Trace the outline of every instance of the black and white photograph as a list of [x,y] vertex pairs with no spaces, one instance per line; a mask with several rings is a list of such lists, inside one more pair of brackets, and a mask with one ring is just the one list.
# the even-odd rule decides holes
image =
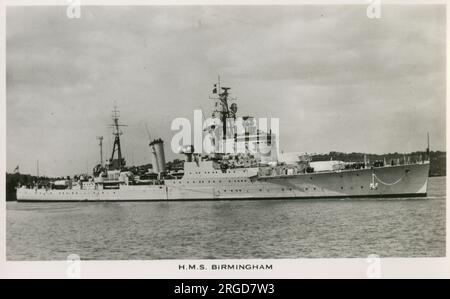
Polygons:
[[[377,0],[350,4],[226,5],[222,4],[165,5],[84,5],[83,1],[72,0],[58,5],[5,5],[5,182],[5,261],[176,261],[175,271],[264,271],[269,274],[279,261],[305,259],[309,260],[360,259],[366,260],[436,258],[446,259],[446,192],[447,4],[386,4]],[[363,267],[361,277],[370,276]],[[190,260],[210,261],[206,264]]]

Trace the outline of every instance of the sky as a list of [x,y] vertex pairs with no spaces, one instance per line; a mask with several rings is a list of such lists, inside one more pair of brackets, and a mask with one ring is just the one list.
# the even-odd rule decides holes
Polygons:
[[383,5],[380,19],[367,18],[366,5],[302,6],[147,6],[81,7],[81,18],[67,18],[66,7],[8,7],[6,23],[7,171],[11,172],[19,164],[20,172],[35,174],[37,159],[41,175],[58,176],[90,171],[99,160],[98,136],[104,136],[104,156],[108,157],[112,148],[111,111],[116,103],[123,123],[122,149],[128,165],[150,163],[146,125],[152,138],[160,137],[166,142],[166,159],[182,158],[171,152],[170,142],[176,132],[170,129],[172,119],[179,117],[193,119],[194,109],[201,109],[209,116],[214,105],[208,97],[219,74],[223,84],[232,87],[231,93],[237,98],[238,114],[280,118],[280,150],[322,153],[333,151],[378,153],[418,151],[426,149],[426,133],[430,133],[431,150],[445,150],[446,96],[445,7],[436,5]]

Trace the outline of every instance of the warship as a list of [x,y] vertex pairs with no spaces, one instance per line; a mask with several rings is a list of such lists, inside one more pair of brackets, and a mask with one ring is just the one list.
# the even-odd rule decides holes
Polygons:
[[311,199],[326,198],[419,197],[426,196],[429,172],[429,144],[426,156],[412,162],[408,159],[392,161],[369,161],[364,157],[364,162],[322,161],[313,161],[312,155],[305,153],[279,153],[278,131],[260,129],[255,118],[250,116],[238,116],[236,98],[230,97],[230,88],[221,86],[220,81],[215,85],[209,100],[215,104],[212,117],[205,121],[202,131],[206,147],[200,151],[196,150],[193,145],[182,145],[177,153],[184,156],[183,169],[176,170],[168,169],[165,158],[164,143],[163,139],[155,139],[149,143],[152,167],[147,173],[138,175],[129,170],[122,154],[120,140],[121,132],[117,108],[113,112],[113,127],[114,142],[111,157],[103,164],[102,137],[99,137],[100,145],[100,163],[94,167],[92,175],[79,176],[62,180],[55,180],[46,185],[18,186],[16,191],[18,202],[89,201],[157,201],[210,200],[274,199]]

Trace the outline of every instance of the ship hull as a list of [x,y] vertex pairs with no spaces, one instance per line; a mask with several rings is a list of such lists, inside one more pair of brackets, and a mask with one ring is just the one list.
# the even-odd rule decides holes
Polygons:
[[76,190],[72,189],[58,190],[33,189],[21,188],[17,189],[17,200],[23,202],[47,202],[110,201],[114,202],[125,201],[168,201],[201,200],[285,199],[340,198],[408,197],[426,197],[428,181],[429,163],[419,164],[391,166],[371,169],[348,170],[337,172],[322,172],[307,174],[275,176],[265,177],[245,175],[238,172],[232,176],[216,173],[214,175],[197,177],[187,177],[180,180],[167,180],[164,185],[122,185],[120,189],[104,190]]

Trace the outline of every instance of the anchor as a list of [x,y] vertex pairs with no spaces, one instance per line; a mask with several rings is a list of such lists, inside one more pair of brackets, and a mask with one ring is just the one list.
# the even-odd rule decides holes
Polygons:
[[370,190],[376,190],[378,188],[378,184],[379,183],[375,182],[375,175],[373,172],[372,177],[372,182],[370,184]]

